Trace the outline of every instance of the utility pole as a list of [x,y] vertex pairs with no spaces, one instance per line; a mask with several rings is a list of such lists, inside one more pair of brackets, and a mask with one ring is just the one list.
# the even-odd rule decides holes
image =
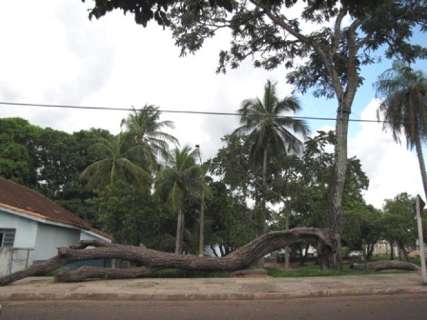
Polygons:
[[422,284],[427,285],[426,261],[425,259],[424,238],[423,240],[422,216],[422,211],[425,205],[424,201],[423,201],[419,195],[417,195],[416,200],[416,217],[418,229],[419,245],[420,258],[421,262],[421,266]]
[[[199,256],[203,256],[204,254],[204,210],[205,194],[204,189],[202,184],[201,199],[200,209],[199,234]],[[202,161],[200,149],[200,145],[195,145],[198,150],[199,157],[200,163],[201,169],[202,167]],[[204,179],[204,174],[202,171],[203,176],[202,179]]]

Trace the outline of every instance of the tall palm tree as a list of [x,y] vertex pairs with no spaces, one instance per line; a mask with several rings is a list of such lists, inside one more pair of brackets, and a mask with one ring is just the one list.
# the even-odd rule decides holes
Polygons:
[[[264,95],[262,99],[257,98],[253,99],[244,100],[240,109],[239,108],[241,126],[235,130],[234,134],[243,135],[247,135],[247,140],[250,145],[250,156],[254,165],[260,165],[262,169],[262,174],[263,188],[267,189],[267,168],[269,161],[275,158],[280,157],[290,152],[300,153],[304,143],[295,135],[300,133],[303,138],[309,131],[305,122],[301,120],[290,117],[284,116],[284,114],[295,113],[302,109],[296,97],[291,96],[279,99],[276,93],[276,84],[268,80],[264,89]],[[262,208],[258,208],[257,213],[258,236],[265,232],[265,201],[262,201]]]
[[185,223],[184,206],[185,200],[190,196],[201,196],[201,192],[204,186],[202,179],[202,172],[201,168],[197,163],[198,149],[191,149],[188,145],[181,149],[175,148],[172,153],[166,167],[160,172],[157,183],[157,188],[161,195],[166,195],[177,215],[176,241],[175,254],[181,254],[183,250]]
[[422,146],[422,142],[426,140],[427,136],[427,76],[420,71],[415,71],[406,64],[395,62],[391,68],[382,74],[376,84],[377,94],[384,99],[380,105],[379,110],[384,113],[384,128],[391,128],[394,140],[400,144],[400,136],[404,135],[406,139],[408,149],[416,149],[422,180],[424,191],[427,199],[427,178]]
[[132,138],[134,142],[143,146],[153,162],[156,163],[159,157],[166,159],[169,155],[169,144],[178,145],[178,140],[173,135],[161,130],[168,128],[174,128],[174,125],[172,121],[160,121],[160,113],[159,108],[152,105],[145,105],[142,109],[136,110],[125,119],[123,119],[121,125],[126,127],[128,136]]
[[138,164],[144,161],[141,157],[140,146],[138,145],[128,148],[122,134],[107,138],[99,138],[97,142],[92,147],[97,149],[101,154],[104,154],[104,158],[97,161],[88,166],[80,175],[81,180],[85,182],[87,188],[92,190],[97,188],[106,186],[115,182],[119,177],[129,181],[139,187],[144,187],[149,184],[150,176],[147,171]]

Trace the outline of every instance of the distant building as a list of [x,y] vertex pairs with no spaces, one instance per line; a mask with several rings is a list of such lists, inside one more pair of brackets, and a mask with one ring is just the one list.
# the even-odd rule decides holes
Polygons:
[[77,243],[81,240],[98,240],[111,242],[111,237],[107,234],[94,228],[86,221],[82,219],[77,215],[65,209],[39,193],[14,182],[0,178],[0,275],[24,268],[35,261],[46,260],[56,255],[58,247],[69,246]]

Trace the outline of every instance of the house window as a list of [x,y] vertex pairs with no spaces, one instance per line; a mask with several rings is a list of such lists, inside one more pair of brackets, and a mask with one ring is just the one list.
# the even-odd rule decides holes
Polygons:
[[15,238],[16,229],[0,229],[0,247],[13,247]]

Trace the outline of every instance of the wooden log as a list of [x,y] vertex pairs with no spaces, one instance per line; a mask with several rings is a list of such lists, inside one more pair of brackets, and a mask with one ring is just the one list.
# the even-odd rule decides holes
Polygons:
[[111,268],[89,267],[85,266],[71,271],[66,271],[59,273],[55,276],[55,281],[60,282],[80,282],[85,280],[94,279],[119,279],[138,278],[151,275],[152,274],[151,269],[145,267],[127,268]]
[[[328,231],[316,228],[295,228],[287,231],[279,231],[266,233],[234,251],[225,257],[211,257],[187,255],[181,255],[149,249],[143,246],[113,245],[95,242],[83,242],[77,246],[62,248],[58,248],[58,256],[38,265],[34,265],[25,270],[0,278],[0,285],[5,285],[29,276],[46,274],[70,262],[94,259],[119,259],[136,262],[148,268],[175,268],[193,271],[233,271],[245,269],[270,252],[289,246],[300,241],[320,242],[325,250],[333,251],[333,242]],[[103,272],[98,270],[91,270],[87,271],[87,275]],[[112,275],[112,271],[108,270],[104,273]],[[67,276],[58,277],[59,281]],[[73,274],[74,278],[79,278]]]
[[366,264],[360,263],[356,263],[352,264],[353,269],[354,268],[361,269],[365,269],[365,268],[369,271],[375,271],[394,270],[415,271],[419,271],[420,267],[417,265],[413,263],[403,261],[395,260],[380,260],[382,261],[377,261],[369,262]]

